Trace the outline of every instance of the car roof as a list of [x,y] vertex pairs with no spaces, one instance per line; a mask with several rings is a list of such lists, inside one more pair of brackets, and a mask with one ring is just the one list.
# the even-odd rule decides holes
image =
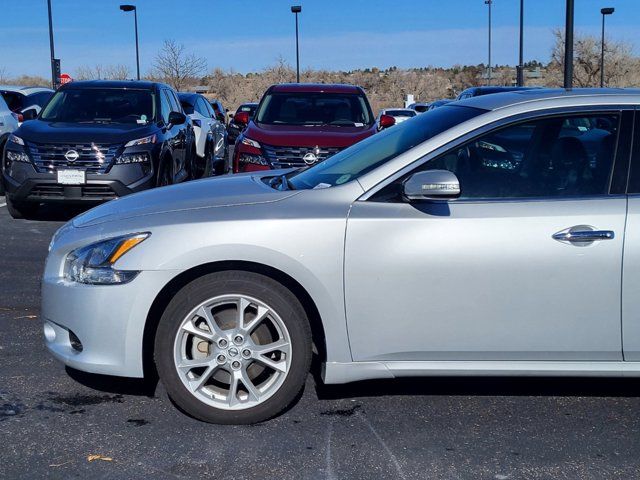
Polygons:
[[534,103],[552,103],[556,102],[562,105],[579,104],[588,100],[594,103],[621,103],[640,104],[640,89],[622,88],[602,88],[556,89],[540,88],[542,89],[517,90],[477,96],[453,102],[452,105],[464,106],[487,110],[496,110],[517,105],[524,105]]
[[309,93],[335,93],[358,94],[363,93],[361,87],[347,84],[329,84],[307,83],[286,83],[282,84],[272,85],[268,91],[273,92],[277,92],[294,93],[298,92]]
[[238,107],[249,106],[258,106],[258,103],[256,102],[245,102],[247,103],[243,103]]
[[72,88],[109,88],[124,89],[128,88],[139,89],[152,89],[160,86],[170,88],[168,85],[157,82],[131,80],[88,80],[84,81],[76,81],[70,82],[60,87],[61,89]]
[[180,100],[182,100],[195,101],[198,97],[202,97],[202,95],[197,93],[189,92],[177,92],[178,96]]
[[53,92],[55,91],[47,87],[31,86],[9,85],[0,85],[0,90],[3,91],[19,92],[25,95],[29,95],[33,93],[44,92]]

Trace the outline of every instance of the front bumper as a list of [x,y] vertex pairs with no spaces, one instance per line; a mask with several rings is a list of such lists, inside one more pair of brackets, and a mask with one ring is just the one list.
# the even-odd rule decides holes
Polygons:
[[155,184],[153,171],[145,173],[140,165],[135,164],[115,165],[105,174],[86,174],[86,183],[82,185],[66,185],[58,184],[56,173],[38,173],[31,163],[13,163],[8,170],[3,169],[2,178],[7,194],[15,201],[24,202],[39,202],[98,203],[110,200],[153,187]]
[[[45,276],[42,283],[42,306],[41,313],[44,324],[45,344],[53,356],[66,365],[85,372],[130,377],[143,377],[143,337],[148,314],[158,293],[177,273],[173,271],[143,271],[132,282],[121,285],[86,285],[68,281],[63,278]],[[73,334],[81,342],[82,350],[75,349]]]

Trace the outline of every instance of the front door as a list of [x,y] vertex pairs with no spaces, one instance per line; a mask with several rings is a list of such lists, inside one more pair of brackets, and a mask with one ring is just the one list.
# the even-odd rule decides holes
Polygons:
[[426,163],[417,169],[448,169],[458,175],[463,195],[456,201],[407,203],[401,199],[401,181],[393,182],[367,201],[355,201],[348,219],[345,252],[345,295],[350,344],[354,361],[385,360],[621,360],[621,286],[622,254],[627,198],[609,194],[621,114],[595,112],[540,118],[502,127],[467,142]]

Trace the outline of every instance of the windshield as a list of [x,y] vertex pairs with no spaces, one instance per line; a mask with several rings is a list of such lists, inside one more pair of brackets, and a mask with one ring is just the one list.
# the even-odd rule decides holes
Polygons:
[[363,127],[372,123],[372,116],[370,108],[364,95],[356,94],[321,93],[301,93],[268,93],[261,103],[256,115],[257,122],[267,124],[304,125],[302,126],[324,125]]
[[85,89],[66,89],[56,92],[54,96],[43,111],[40,119],[48,121],[68,122],[77,123],[102,123],[145,124],[154,120],[156,111],[155,96],[151,90],[118,89],[106,89],[87,88]]
[[354,145],[338,153],[327,160],[312,167],[294,174],[289,178],[289,182],[294,189],[325,188],[346,183],[359,177],[438,134],[454,126],[485,112],[485,110],[460,106],[444,106],[437,109],[426,112],[410,122],[404,122],[395,127],[385,130]]

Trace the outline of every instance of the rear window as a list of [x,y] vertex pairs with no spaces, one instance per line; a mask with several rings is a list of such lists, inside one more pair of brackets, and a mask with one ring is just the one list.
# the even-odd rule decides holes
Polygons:
[[267,94],[260,104],[256,113],[257,122],[266,124],[301,125],[307,126],[316,125],[326,125],[361,127],[372,124],[372,117],[371,110],[365,96],[360,94],[320,93],[292,93],[278,92]]
[[24,95],[16,92],[6,91],[0,91],[0,93],[11,111],[16,112],[22,110],[23,106],[24,99]]
[[385,114],[396,117],[412,117],[416,115],[416,111],[400,110],[387,110]]

